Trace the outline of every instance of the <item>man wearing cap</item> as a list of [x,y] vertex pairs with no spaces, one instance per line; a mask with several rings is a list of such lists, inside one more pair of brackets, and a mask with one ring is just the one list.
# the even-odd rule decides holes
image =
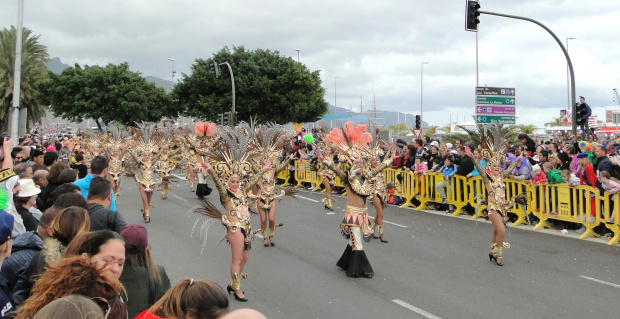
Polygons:
[[[14,221],[14,217],[10,214],[0,209],[0,266],[4,260],[10,256],[12,245],[11,235],[13,230]],[[10,318],[9,313],[15,310],[11,290],[5,277],[0,273],[0,318]]]
[[112,198],[112,189],[109,180],[99,176],[97,176],[91,180],[87,196],[88,210],[90,221],[90,231],[101,230],[111,230],[119,233],[127,224],[119,212],[109,209]]

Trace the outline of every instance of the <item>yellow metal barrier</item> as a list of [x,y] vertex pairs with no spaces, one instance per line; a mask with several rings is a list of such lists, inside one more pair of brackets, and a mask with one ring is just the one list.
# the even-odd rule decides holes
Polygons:
[[[613,246],[620,240],[620,193],[600,195],[598,189],[588,186],[569,187],[565,184],[546,184],[532,185],[527,182],[505,179],[506,189],[506,199],[524,192],[528,199],[528,207],[524,211],[518,204],[508,210],[518,216],[513,226],[527,224],[527,215],[532,214],[541,220],[533,229],[538,230],[545,227],[551,228],[547,221],[551,219],[583,224],[587,230],[579,237],[583,239],[591,236],[600,237],[592,229],[601,223],[605,223],[608,228],[614,232],[614,237],[610,238],[608,244]],[[405,202],[400,207],[414,206],[411,202],[413,198],[419,199],[420,203],[416,210],[428,209],[428,202],[438,203],[442,201],[437,190],[437,184],[443,180],[443,174],[436,172],[428,172],[424,174],[416,174],[398,169],[386,169],[384,173],[386,182],[394,182],[397,186],[393,195],[404,198]],[[487,191],[480,177],[467,178],[463,176],[454,175],[450,180],[447,186],[447,203],[455,206],[456,210],[452,215],[457,216],[463,213],[463,208],[468,204],[475,208],[480,194],[487,196]],[[316,183],[317,187],[313,191],[320,189],[321,180],[317,173],[308,168],[308,161],[295,161],[295,169],[296,187],[302,187],[303,182]],[[286,170],[279,173],[278,178],[288,181],[290,171]],[[336,176],[335,186],[344,187],[344,183]],[[586,221],[591,216],[595,216],[595,222]],[[472,219],[482,217],[482,213],[477,213]],[[614,214],[613,223],[606,223]]]
[[287,168],[279,172],[277,178],[282,180],[284,181],[282,185],[281,185],[282,187],[287,186],[289,186],[290,172],[288,168],[287,166]]
[[416,198],[420,200],[420,204],[416,209],[428,209],[427,202],[441,203],[442,199],[439,194],[437,190],[437,184],[443,180],[443,174],[441,173],[429,171],[425,174],[418,175],[421,180],[421,193]]
[[604,221],[605,222],[611,218],[611,214],[615,216],[611,223],[606,223],[606,227],[614,232],[614,237],[610,238],[607,245],[615,245],[620,239],[620,226],[618,225],[620,222],[620,193],[612,194],[606,193],[603,199],[603,208],[605,213],[603,217]]
[[452,215],[453,216],[457,216],[463,213],[463,208],[467,205],[470,200],[469,196],[471,195],[470,191],[470,187],[466,176],[454,175],[448,180],[447,187],[447,203],[452,205],[456,208]]

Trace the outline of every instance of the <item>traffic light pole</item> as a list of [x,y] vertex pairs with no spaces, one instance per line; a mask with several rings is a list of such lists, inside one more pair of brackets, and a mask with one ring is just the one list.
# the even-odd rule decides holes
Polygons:
[[577,137],[577,121],[576,102],[575,83],[574,72],[571,60],[567,51],[561,41],[551,30],[541,23],[535,20],[529,18],[504,14],[483,11],[479,11],[480,14],[484,14],[504,17],[522,20],[529,21],[538,25],[547,31],[554,38],[561,48],[567,60],[568,65],[570,73],[571,88],[572,108],[572,134]]

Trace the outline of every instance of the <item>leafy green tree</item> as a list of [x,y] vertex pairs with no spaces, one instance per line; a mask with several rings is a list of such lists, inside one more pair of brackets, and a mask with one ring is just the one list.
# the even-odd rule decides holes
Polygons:
[[[39,36],[32,35],[32,31],[26,28],[22,29],[21,75],[20,108],[26,108],[27,112],[27,122],[32,124],[39,121],[45,114],[46,107],[38,104],[35,98],[37,90],[37,83],[46,79],[48,75],[45,65],[50,59],[47,51],[47,47],[39,43]],[[9,110],[12,105],[13,93],[15,63],[15,49],[17,29],[12,25],[10,30],[4,29],[0,31],[0,126],[4,128],[8,127],[8,120]]]
[[172,92],[173,98],[186,115],[214,121],[218,119],[216,114],[231,111],[232,103],[232,95],[230,73],[225,65],[220,66],[221,75],[217,78],[209,66],[215,61],[219,63],[229,62],[233,72],[236,90],[236,110],[238,120],[248,121],[251,117],[260,122],[275,122],[279,123],[300,122],[308,122],[328,112],[328,104],[323,98],[325,90],[322,86],[318,71],[310,71],[303,65],[288,57],[281,56],[278,51],[263,50],[249,51],[242,46],[233,48],[232,53],[226,47],[208,59],[197,59],[192,66],[190,75],[182,74],[181,79]]
[[99,118],[106,124],[113,121],[132,126],[143,121],[157,121],[166,116],[171,117],[178,117],[178,111],[173,108],[170,97],[162,88],[157,88],[154,84],[149,82],[138,73],[130,71],[127,62],[119,65],[110,64],[104,67],[96,66],[79,67],[76,63],[75,67],[65,69],[59,76],[49,72],[50,80],[41,84],[41,92],[37,97],[43,102],[49,104],[55,116],[60,116],[65,119],[80,123],[83,119],[90,118],[95,119],[100,129]]
[[451,133],[451,125],[447,125],[443,127],[442,126],[441,130],[449,134]]

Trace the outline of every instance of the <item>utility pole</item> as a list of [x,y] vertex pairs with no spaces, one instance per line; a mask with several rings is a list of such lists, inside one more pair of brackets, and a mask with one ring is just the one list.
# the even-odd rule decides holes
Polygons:
[[10,114],[10,128],[9,133],[17,145],[19,135],[18,132],[18,126],[20,113],[24,114],[23,120],[26,120],[25,108],[23,113],[20,110],[21,86],[21,70],[22,40],[23,34],[22,30],[23,18],[23,0],[18,0],[18,21],[16,31],[15,61],[14,72],[14,78],[13,93],[12,106]]

